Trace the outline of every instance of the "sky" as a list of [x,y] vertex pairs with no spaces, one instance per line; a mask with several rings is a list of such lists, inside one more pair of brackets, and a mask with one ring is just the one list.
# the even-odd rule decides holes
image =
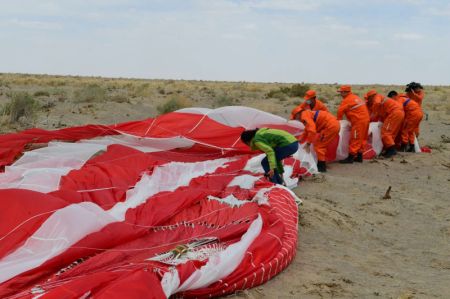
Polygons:
[[405,84],[412,81],[436,85],[450,85],[450,1],[438,0],[271,0],[81,0],[0,0],[0,72],[167,79],[272,82],[342,83],[357,84]]

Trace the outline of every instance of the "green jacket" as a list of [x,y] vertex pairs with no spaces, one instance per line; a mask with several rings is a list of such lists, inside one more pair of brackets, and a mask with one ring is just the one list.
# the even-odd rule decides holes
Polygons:
[[277,169],[280,174],[285,172],[284,171],[281,161],[277,161],[274,149],[276,147],[281,147],[286,146],[294,142],[297,142],[297,140],[294,136],[287,132],[282,130],[273,129],[265,128],[260,128],[256,133],[250,144],[251,150],[260,150],[264,152],[267,156],[270,168],[271,169]]

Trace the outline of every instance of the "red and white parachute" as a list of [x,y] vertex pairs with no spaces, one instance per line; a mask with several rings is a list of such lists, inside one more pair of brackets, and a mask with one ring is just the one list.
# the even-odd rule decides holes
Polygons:
[[[303,131],[303,125],[254,109],[243,107],[225,107],[218,109],[189,108],[155,118],[109,126],[93,125],[50,131],[35,129],[0,136],[0,166],[5,168],[0,177],[0,298],[164,298],[176,294],[185,298],[218,296],[262,284],[287,267],[295,256],[297,240],[297,204],[301,201],[287,187],[273,185],[264,178],[260,164],[263,155],[251,151],[239,141],[243,128],[270,127],[283,129],[297,135]],[[298,177],[316,172],[314,157],[300,149],[293,157],[285,160],[287,185],[296,186]],[[332,156],[346,156],[345,148],[335,142]],[[25,151],[29,144],[45,144],[41,148]]]

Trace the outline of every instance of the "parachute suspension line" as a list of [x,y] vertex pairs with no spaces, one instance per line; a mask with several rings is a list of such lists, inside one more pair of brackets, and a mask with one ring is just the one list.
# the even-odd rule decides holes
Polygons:
[[207,116],[209,112],[205,114],[202,117],[192,129],[188,132],[187,133],[189,134],[193,132],[201,123]]
[[68,249],[72,248],[73,249],[82,249],[95,250],[109,252],[131,252],[138,251],[151,250],[172,245],[176,245],[180,243],[185,243],[193,239],[206,236],[216,232],[224,229],[229,226],[234,225],[251,222],[250,217],[255,217],[259,215],[259,213],[254,213],[246,216],[233,221],[227,224],[216,228],[210,231],[200,234],[191,236],[191,237],[179,240],[175,242],[171,242],[157,245],[157,246],[141,248],[121,249],[100,248],[83,246],[69,246]]
[[236,140],[231,146],[232,148],[239,142],[240,138],[240,135]]
[[25,220],[11,230],[6,234],[4,236],[0,237],[0,241],[1,241],[7,237],[15,231],[26,223],[35,218],[48,214],[58,211],[60,209],[56,209],[54,210],[53,210],[45,212],[38,214],[35,215]]
[[[28,222],[35,218],[49,214],[53,213],[61,209],[56,209],[54,210],[53,210],[41,213],[35,215],[30,217],[22,222],[12,229],[6,234],[4,236],[0,237],[0,241],[1,241],[10,235],[15,231]],[[113,206],[113,204],[109,204],[107,205],[102,205],[99,207],[104,208],[109,208]]]
[[155,117],[146,131],[145,134],[146,136],[150,130],[153,126],[154,123],[156,119]]

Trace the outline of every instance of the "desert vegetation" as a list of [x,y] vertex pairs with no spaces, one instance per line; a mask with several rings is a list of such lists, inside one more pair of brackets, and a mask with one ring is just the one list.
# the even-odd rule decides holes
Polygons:
[[[199,107],[214,108],[233,105],[242,105],[257,108],[272,113],[287,117],[292,108],[303,100],[302,95],[309,89],[315,89],[320,99],[326,102],[331,111],[335,112],[341,100],[336,91],[338,84],[286,83],[223,82],[213,81],[157,80],[68,76],[60,76],[21,74],[0,74],[0,106],[2,131],[18,130],[35,126],[49,129],[82,124],[87,122],[110,123],[150,117],[188,107]],[[427,95],[424,107],[428,117],[440,118],[450,115],[450,86],[425,86]],[[369,89],[374,88],[383,93],[393,90],[402,91],[404,86],[368,85],[354,85],[355,93],[361,96]]]

